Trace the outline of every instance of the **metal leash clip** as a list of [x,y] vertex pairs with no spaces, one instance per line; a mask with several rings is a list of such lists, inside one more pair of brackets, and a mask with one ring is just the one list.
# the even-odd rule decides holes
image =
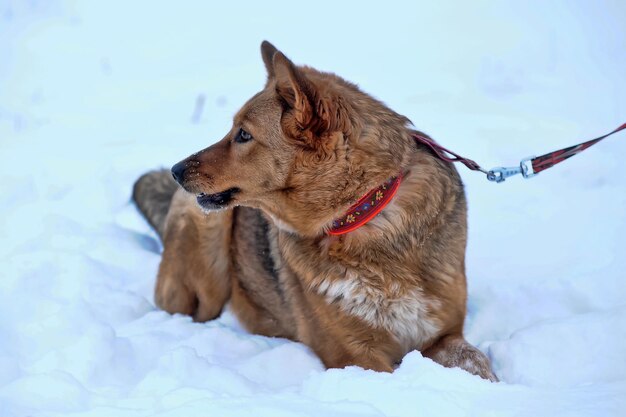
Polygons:
[[532,156],[521,160],[519,167],[499,167],[493,168],[487,172],[487,180],[498,183],[504,182],[507,178],[521,173],[524,178],[529,178],[536,175],[533,170],[531,161],[536,157]]

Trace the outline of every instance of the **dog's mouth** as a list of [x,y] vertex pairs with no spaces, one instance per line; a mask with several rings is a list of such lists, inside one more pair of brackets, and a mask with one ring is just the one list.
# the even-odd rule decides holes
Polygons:
[[197,194],[196,198],[198,203],[203,209],[210,210],[216,210],[221,209],[229,205],[233,200],[235,195],[240,192],[239,188],[234,187],[219,193],[209,194],[201,193]]

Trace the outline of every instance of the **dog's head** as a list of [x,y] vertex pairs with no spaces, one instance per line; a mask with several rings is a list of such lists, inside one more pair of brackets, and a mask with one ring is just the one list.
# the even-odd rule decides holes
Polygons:
[[188,192],[196,194],[199,205],[206,210],[220,209],[240,205],[260,208],[270,215],[280,227],[309,235],[319,234],[340,214],[366,192],[399,172],[407,160],[406,154],[411,141],[407,130],[407,119],[395,113],[351,84],[333,74],[324,73],[308,67],[296,67],[287,57],[268,42],[262,42],[261,51],[268,75],[266,87],[250,99],[235,116],[232,128],[222,140],[176,164],[172,169],[173,176]]

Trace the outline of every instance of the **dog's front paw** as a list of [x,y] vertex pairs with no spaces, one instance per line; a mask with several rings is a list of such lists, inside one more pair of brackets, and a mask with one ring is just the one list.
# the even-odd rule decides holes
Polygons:
[[499,380],[496,375],[492,372],[489,366],[489,362],[487,361],[488,362],[484,365],[474,368],[474,371],[468,369],[468,371],[484,379],[488,380],[492,382],[499,382]]
[[479,376],[484,379],[494,382],[499,382],[499,381],[495,374],[492,372],[489,359],[479,350],[466,342],[460,350],[459,348],[459,356],[456,360],[456,366],[461,368],[472,374]]
[[158,278],[155,293],[155,301],[158,307],[171,314],[178,313],[188,315],[194,315],[198,304],[197,298],[193,291],[185,285],[184,280],[166,275],[160,274]]
[[430,358],[436,362],[451,368],[457,367],[463,369],[472,374],[493,382],[499,381],[495,374],[491,370],[490,361],[481,351],[467,342],[462,335],[450,335],[442,338],[430,348],[423,352],[423,355]]

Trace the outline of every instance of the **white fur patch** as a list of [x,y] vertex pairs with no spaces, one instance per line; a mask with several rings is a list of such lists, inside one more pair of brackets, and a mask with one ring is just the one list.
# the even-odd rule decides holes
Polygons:
[[391,285],[392,294],[388,295],[368,285],[355,274],[348,272],[344,279],[330,281],[326,280],[319,282],[314,288],[316,292],[325,297],[328,303],[336,304],[347,313],[360,318],[373,327],[385,329],[394,335],[399,343],[407,350],[419,348],[434,337],[438,335],[440,328],[436,322],[430,315],[432,308],[436,306],[436,301],[426,301],[421,291],[417,289],[400,293],[400,285]]

